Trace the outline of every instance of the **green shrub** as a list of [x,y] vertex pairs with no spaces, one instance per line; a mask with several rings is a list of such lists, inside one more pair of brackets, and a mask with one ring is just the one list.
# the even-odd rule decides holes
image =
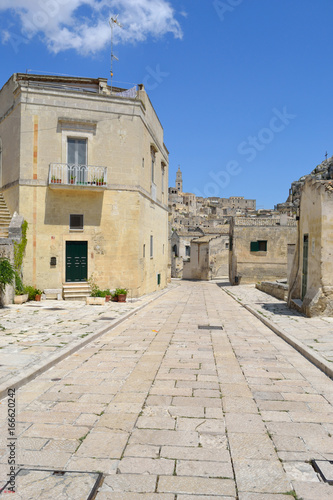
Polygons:
[[21,277],[17,271],[15,271],[15,293],[16,295],[20,295],[24,294],[24,286]]
[[15,276],[15,272],[13,267],[9,260],[5,258],[1,258],[0,261],[0,290],[2,291],[4,290],[6,285],[13,284],[14,282]]
[[114,292],[116,296],[121,295],[127,295],[128,291],[127,289],[123,288],[116,288],[115,292]]
[[24,293],[27,294],[28,294],[28,300],[35,300],[35,296],[37,295],[41,295],[42,293],[42,291],[32,286],[25,286],[24,289]]

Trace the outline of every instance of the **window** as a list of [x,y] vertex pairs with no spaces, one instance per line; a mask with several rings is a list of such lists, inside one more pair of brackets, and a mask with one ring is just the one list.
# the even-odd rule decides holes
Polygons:
[[83,230],[83,214],[70,214],[70,229],[79,230]]
[[87,166],[87,139],[79,139],[67,138],[67,161],[69,165],[82,166]]
[[175,257],[178,257],[178,251],[176,243],[175,245],[174,245],[172,250],[175,255]]
[[185,245],[185,251],[186,257],[190,257],[190,253],[191,247],[187,245],[186,247]]
[[143,157],[142,160],[142,168],[144,168],[145,161]]
[[157,285],[160,285],[161,283],[161,275],[159,272],[157,275]]
[[150,258],[153,258],[153,237],[151,234],[150,239]]
[[250,249],[251,252],[255,252],[262,251],[266,252],[267,250],[267,240],[257,240],[259,241],[255,241],[251,242]]
[[164,188],[165,180],[164,182],[165,176],[165,164],[162,163],[161,168],[162,178],[161,182],[162,186],[161,185],[162,195],[164,192]]
[[145,258],[145,252],[146,248],[145,250],[146,245],[144,243],[143,248],[143,258]]
[[155,168],[155,157],[156,159],[155,151],[152,147],[151,150],[151,179],[154,184]]
[[68,182],[71,182],[72,180],[76,180],[76,183],[83,183],[87,182],[87,139],[79,139],[67,138],[67,152],[68,174]]

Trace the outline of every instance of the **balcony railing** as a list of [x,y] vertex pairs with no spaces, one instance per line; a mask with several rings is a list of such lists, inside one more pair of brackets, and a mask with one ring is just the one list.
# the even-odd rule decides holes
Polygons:
[[68,164],[54,163],[50,164],[49,175],[49,184],[75,185],[78,186],[106,186],[107,182],[107,168],[105,167],[90,166],[86,165]]

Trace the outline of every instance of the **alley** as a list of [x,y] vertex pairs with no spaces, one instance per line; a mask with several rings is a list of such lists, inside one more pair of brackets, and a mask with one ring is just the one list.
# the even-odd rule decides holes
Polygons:
[[[321,481],[309,462],[313,459],[333,461],[333,382],[214,283],[183,282],[149,304],[145,308],[68,357],[17,391],[17,466],[26,469],[102,472],[104,479],[96,495],[96,500],[209,500],[217,498],[248,500],[287,500],[293,497],[306,500],[327,500],[333,497],[333,487]],[[79,482],[74,492],[69,492],[65,476],[51,485],[49,477],[36,479],[33,473],[17,478],[17,493],[11,497],[25,500],[54,498],[74,500],[88,498],[84,481]],[[8,473],[7,426],[7,397],[0,404],[1,426],[0,455],[1,489]]]

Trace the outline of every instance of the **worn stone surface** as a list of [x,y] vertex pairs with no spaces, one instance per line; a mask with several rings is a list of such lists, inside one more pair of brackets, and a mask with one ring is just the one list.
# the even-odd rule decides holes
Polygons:
[[[220,498],[250,500],[288,500],[286,493],[295,490],[298,497],[314,500],[325,498],[329,489],[319,479],[308,462],[312,458],[333,459],[332,422],[333,383],[317,369],[213,283],[182,283],[113,330],[83,348],[20,389],[17,394],[18,466],[40,468],[46,465],[70,471],[100,471],[106,476],[96,499],[181,500]],[[6,438],[7,399],[0,403],[0,473],[5,477],[7,464]],[[223,324],[223,330],[197,330],[200,324]],[[316,485],[323,497],[314,495]]]

